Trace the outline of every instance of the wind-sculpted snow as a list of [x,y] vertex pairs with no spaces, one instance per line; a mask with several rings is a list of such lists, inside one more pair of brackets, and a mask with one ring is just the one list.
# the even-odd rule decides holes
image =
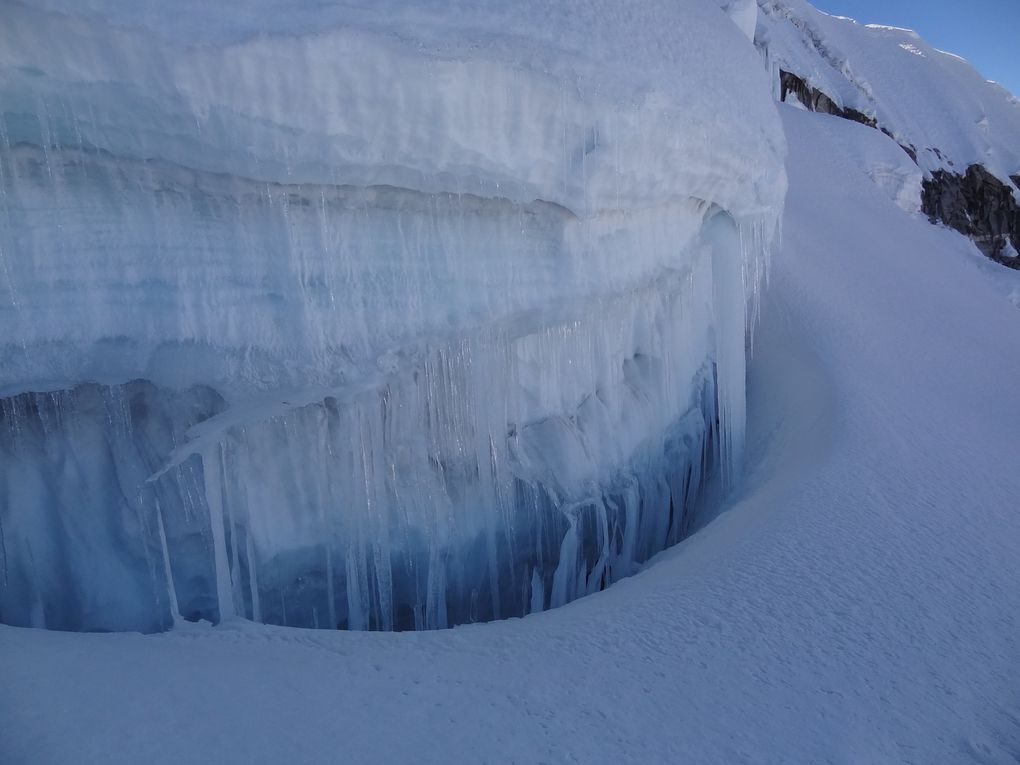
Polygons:
[[50,0],[33,6],[0,3],[0,425],[0,524],[3,534],[0,621],[70,629],[161,629],[182,618],[242,616],[281,624],[382,629],[437,627],[546,609],[605,586],[684,534],[701,486],[713,469],[730,485],[739,476],[744,428],[744,339],[785,193],[784,143],[761,62],[747,38],[748,3],[732,3],[733,22],[714,2],[530,4],[366,3],[323,10],[318,4],[70,3]]

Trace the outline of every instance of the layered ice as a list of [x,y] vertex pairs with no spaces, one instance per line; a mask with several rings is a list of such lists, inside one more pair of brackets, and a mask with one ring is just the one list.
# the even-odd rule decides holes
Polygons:
[[162,629],[181,619],[242,617],[282,624],[367,629],[426,628],[517,615],[556,606],[606,585],[684,534],[701,487],[714,470],[730,485],[739,473],[744,414],[744,336],[785,192],[782,139],[765,70],[742,30],[713,2],[529,4],[487,8],[474,3],[248,4],[237,7],[53,2],[2,5],[0,31],[0,476],[0,621],[65,629]]

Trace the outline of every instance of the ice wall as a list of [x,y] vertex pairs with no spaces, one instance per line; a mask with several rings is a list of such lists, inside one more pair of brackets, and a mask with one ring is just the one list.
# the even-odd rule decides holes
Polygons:
[[261,2],[233,9],[110,3],[0,5],[0,469],[0,621],[65,629],[162,629],[181,618],[247,618],[291,625],[385,629],[438,627],[550,608],[606,585],[684,534],[701,485],[715,468],[730,482],[739,474],[743,421],[744,335],[784,194],[783,145],[765,73],[750,43],[714,3],[690,1],[622,10],[613,3],[488,5],[447,3],[355,4],[334,10]]

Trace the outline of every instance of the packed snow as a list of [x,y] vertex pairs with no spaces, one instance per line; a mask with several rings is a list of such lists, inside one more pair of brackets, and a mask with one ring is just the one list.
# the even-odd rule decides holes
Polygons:
[[[77,3],[4,4],[0,44],[5,146],[3,279],[6,283],[3,389],[15,392],[97,379],[211,384],[230,398],[256,390],[335,384],[338,372],[432,332],[445,334],[571,299],[618,294],[681,266],[708,208],[726,210],[739,224],[772,229],[783,194],[781,159],[785,149],[761,72],[741,35],[710,1],[646,3],[623,14],[610,3],[492,5],[440,2],[348,4],[326,13],[315,3],[265,3],[231,14],[227,4]],[[49,309],[51,295],[67,304],[58,318]],[[45,225],[57,209],[63,214],[61,229]],[[375,244],[380,227],[389,241]]]

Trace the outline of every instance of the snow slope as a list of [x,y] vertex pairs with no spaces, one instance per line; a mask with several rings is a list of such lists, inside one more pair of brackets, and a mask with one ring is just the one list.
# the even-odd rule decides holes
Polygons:
[[982,164],[1002,181],[1010,185],[1009,176],[1020,172],[1020,102],[1002,86],[985,80],[969,63],[956,55],[933,48],[912,30],[861,24],[849,18],[831,16],[814,8],[805,0],[758,0],[759,10],[755,44],[766,50],[773,66],[795,74],[812,87],[825,92],[840,108],[852,108],[873,119],[902,145],[915,149],[922,170],[952,169],[961,174],[970,164]]
[[66,634],[0,627],[0,739],[8,762],[366,761],[623,762],[1011,762],[1020,755],[1020,522],[1015,458],[1020,419],[1016,388],[1002,382],[1020,379],[1020,318],[961,238],[901,209],[859,165],[859,157],[882,156],[881,133],[838,119],[780,107],[791,152],[782,254],[777,256],[749,371],[751,465],[742,496],[695,533],[631,579],[555,611],[515,620],[430,633],[359,634],[258,627],[241,622],[156,636]]

